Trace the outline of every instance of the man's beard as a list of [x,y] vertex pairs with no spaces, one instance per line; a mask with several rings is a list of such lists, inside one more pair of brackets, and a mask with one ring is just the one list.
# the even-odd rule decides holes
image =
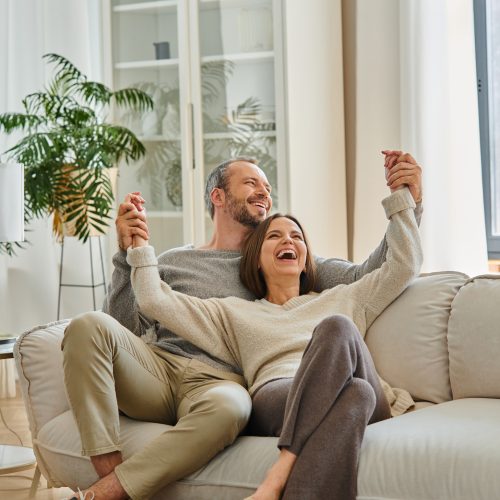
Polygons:
[[238,200],[227,192],[227,207],[226,209],[235,221],[243,225],[252,228],[256,228],[263,219],[253,215],[248,211],[245,200]]

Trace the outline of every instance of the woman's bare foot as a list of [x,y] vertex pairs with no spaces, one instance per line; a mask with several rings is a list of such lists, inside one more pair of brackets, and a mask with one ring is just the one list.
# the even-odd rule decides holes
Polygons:
[[255,493],[246,499],[244,500],[279,500],[284,489],[287,481],[297,457],[296,455],[285,449],[282,449],[278,460],[270,469],[263,483],[258,488]]

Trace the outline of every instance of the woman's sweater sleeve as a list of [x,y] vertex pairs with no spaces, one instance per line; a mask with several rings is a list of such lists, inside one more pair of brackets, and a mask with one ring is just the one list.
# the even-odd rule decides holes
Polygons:
[[351,285],[356,299],[364,308],[367,329],[386,307],[399,296],[419,273],[422,264],[423,256],[419,232],[414,212],[415,203],[407,187],[393,193],[382,201],[389,223],[386,234],[387,248],[386,260],[381,267],[364,276],[361,280]]
[[224,325],[222,311],[217,299],[203,299],[173,291],[169,285],[160,279],[154,248],[150,246],[145,247],[129,248],[127,252],[127,261],[131,267],[131,282],[137,302],[141,311],[149,317],[159,321],[161,325],[189,341],[210,354],[230,364],[238,364],[239,360],[234,357],[235,349],[231,344]]

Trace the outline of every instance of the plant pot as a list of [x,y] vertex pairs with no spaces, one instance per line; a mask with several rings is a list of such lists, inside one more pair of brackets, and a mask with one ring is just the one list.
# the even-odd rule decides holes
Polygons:
[[[53,211],[53,231],[58,241],[60,241],[65,237],[72,237],[76,235],[76,225],[74,220],[66,221],[66,215],[62,214],[58,211]],[[114,167],[103,170],[106,176],[107,175],[111,184],[113,196],[116,200],[118,168]],[[104,234],[91,226],[89,236],[100,236]],[[75,174],[71,167],[68,167],[68,176],[74,176]]]

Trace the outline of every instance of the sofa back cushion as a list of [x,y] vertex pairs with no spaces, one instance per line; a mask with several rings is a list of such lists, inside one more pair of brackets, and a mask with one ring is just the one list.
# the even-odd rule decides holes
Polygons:
[[379,316],[367,332],[366,341],[374,360],[379,375],[392,386],[407,389],[415,400],[427,401],[437,403],[452,400],[449,376],[449,362],[447,340],[448,321],[452,302],[461,286],[465,283],[468,277],[462,273],[450,272],[441,272],[422,275],[414,281],[411,286]]
[[22,334],[16,342],[14,353],[21,391],[26,408],[33,438],[36,438],[41,427],[51,419],[69,409],[63,378],[61,343],[68,320],[64,320],[35,328]]
[[500,275],[483,275],[471,279],[460,290],[452,304],[448,336],[450,363],[450,375],[451,387],[454,399],[477,397],[500,398]]

